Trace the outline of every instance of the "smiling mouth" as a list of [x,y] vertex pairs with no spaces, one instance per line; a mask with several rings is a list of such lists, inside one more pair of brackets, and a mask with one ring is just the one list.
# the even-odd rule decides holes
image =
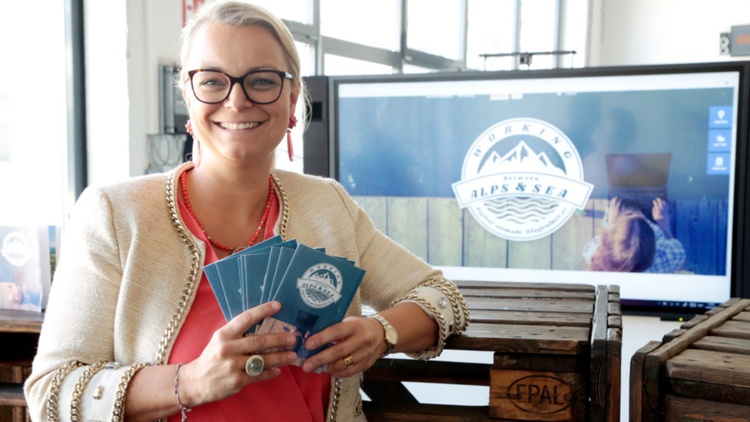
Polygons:
[[235,123],[221,122],[217,124],[224,129],[234,130],[251,129],[260,126],[261,122],[249,122]]

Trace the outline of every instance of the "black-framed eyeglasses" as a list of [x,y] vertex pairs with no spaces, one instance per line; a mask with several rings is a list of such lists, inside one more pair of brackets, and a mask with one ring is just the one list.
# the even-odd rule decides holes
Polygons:
[[285,79],[293,79],[292,75],[287,72],[278,70],[253,70],[240,77],[235,77],[218,70],[196,69],[187,72],[189,77],[194,95],[200,101],[207,104],[217,104],[227,100],[235,83],[239,83],[247,99],[256,104],[271,104],[280,98]]

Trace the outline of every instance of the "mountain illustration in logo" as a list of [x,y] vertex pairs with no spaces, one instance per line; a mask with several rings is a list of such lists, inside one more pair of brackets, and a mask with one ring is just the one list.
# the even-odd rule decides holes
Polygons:
[[552,163],[548,156],[543,152],[538,154],[523,141],[520,141],[514,148],[502,156],[493,150],[478,172],[477,175],[486,175],[499,173],[518,172],[537,172],[556,175],[565,175],[564,171]]

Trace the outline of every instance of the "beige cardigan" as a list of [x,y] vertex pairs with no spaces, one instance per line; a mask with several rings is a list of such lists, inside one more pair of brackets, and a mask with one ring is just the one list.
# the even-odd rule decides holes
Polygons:
[[[80,414],[80,420],[121,420],[125,392],[132,375],[143,366],[165,363],[194,298],[202,273],[206,245],[189,232],[176,209],[176,182],[180,173],[193,164],[186,164],[167,174],[141,176],[117,185],[87,188],[79,199],[69,224],[66,228],[32,373],[24,387],[32,420],[70,420],[72,414]],[[447,336],[464,330],[469,320],[465,303],[453,284],[443,279],[440,273],[377,231],[370,220],[339,184],[332,180],[276,170],[273,174],[282,210],[275,229],[285,239],[294,239],[313,247],[325,247],[328,254],[347,257],[367,272],[347,314],[360,316],[362,303],[381,311],[404,296],[417,303],[441,325],[440,343],[415,357],[430,358],[439,354]],[[340,380],[333,379],[327,420],[347,421],[364,420],[359,393],[359,376]]]

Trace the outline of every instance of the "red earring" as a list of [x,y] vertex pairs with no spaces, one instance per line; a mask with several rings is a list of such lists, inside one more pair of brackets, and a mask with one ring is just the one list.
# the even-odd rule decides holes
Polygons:
[[288,127],[287,132],[287,143],[288,155],[290,162],[293,161],[293,146],[291,136],[291,130],[296,126],[298,121],[295,114],[290,115]]
[[194,132],[192,125],[191,120],[188,120],[185,125],[187,131],[190,135],[192,139],[191,159],[194,163],[196,168],[200,163],[200,156],[201,158],[200,149],[200,144],[199,140],[195,137]]
[[192,125],[191,120],[187,120],[185,127],[187,131],[191,136],[191,137],[195,138],[193,129]]

